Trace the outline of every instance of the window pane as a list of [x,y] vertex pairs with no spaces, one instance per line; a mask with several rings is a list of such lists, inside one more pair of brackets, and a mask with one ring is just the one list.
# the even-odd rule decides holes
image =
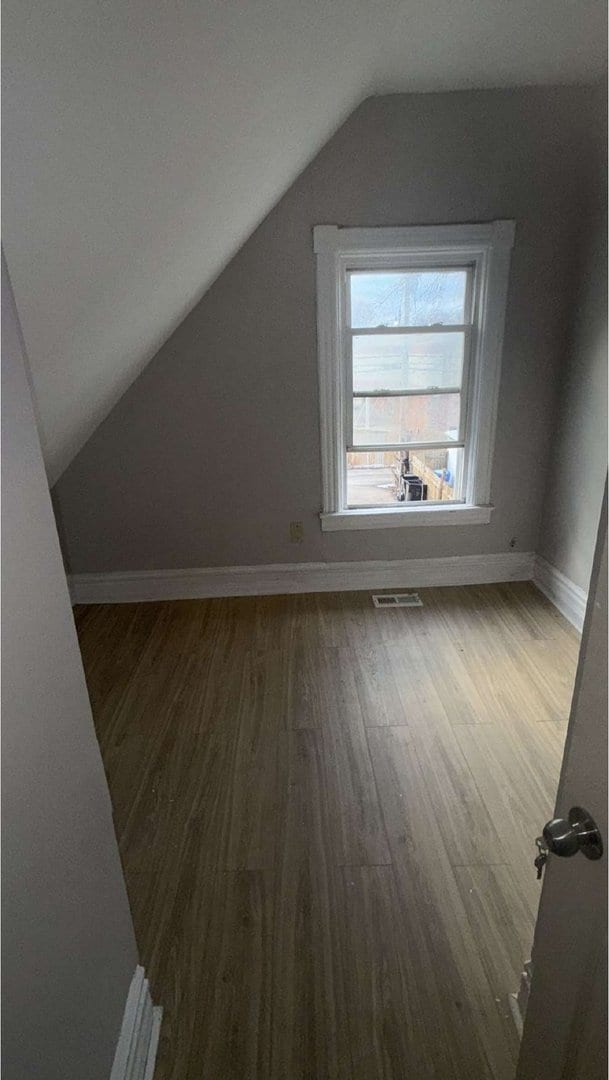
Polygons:
[[465,322],[465,301],[467,278],[467,270],[428,270],[424,271],[356,272],[350,273],[351,327],[416,326],[461,324]]
[[347,493],[348,507],[396,505],[401,502],[412,501],[442,502],[462,500],[463,448],[450,448],[436,450],[400,452],[353,452],[347,454]]
[[370,335],[353,337],[353,390],[357,392],[457,387],[461,385],[464,347],[464,333],[434,333],[403,335]]
[[458,439],[460,412],[460,394],[440,394],[422,396],[379,398],[353,398],[353,446],[393,444],[412,442],[444,442]]

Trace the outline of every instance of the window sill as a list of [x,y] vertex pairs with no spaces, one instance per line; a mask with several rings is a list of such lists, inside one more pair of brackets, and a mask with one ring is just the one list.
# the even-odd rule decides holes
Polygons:
[[490,523],[493,506],[457,505],[459,506],[415,507],[392,507],[369,509],[353,509],[320,514],[322,531],[362,530],[399,527],[422,526],[478,525]]

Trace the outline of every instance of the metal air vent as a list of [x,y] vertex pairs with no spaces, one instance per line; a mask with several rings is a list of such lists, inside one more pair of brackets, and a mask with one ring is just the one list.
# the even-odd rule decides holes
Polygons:
[[405,593],[399,594],[372,594],[373,605],[378,608],[411,607],[422,607],[423,603],[417,593]]

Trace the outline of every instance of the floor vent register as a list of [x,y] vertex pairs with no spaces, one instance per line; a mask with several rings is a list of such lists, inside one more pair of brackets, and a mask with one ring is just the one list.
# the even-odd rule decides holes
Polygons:
[[413,607],[422,607],[423,603],[418,594],[419,593],[397,593],[393,594],[372,594],[373,605],[378,608]]

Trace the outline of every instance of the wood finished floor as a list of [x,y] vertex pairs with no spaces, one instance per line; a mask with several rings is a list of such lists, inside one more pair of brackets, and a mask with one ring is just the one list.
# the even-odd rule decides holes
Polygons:
[[539,889],[532,866],[534,836],[552,813],[579,645],[576,633],[529,583],[422,590],[423,609],[374,610],[369,592],[81,607],[75,613],[142,962],[165,1012],[155,1080],[513,1080],[517,1045],[506,1002],[530,953]]

